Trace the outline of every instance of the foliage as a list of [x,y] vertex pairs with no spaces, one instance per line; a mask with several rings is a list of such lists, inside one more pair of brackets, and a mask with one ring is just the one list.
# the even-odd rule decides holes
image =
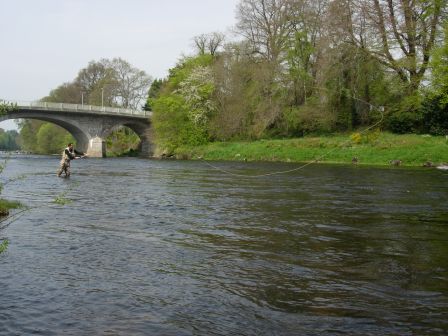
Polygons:
[[73,137],[64,129],[56,125],[36,120],[24,120],[19,123],[20,135],[20,140],[22,149],[31,152],[41,154],[59,154],[65,148],[67,143],[71,142],[75,142]]
[[210,117],[216,110],[216,107],[212,98],[215,89],[211,69],[210,67],[198,66],[192,70],[188,77],[179,84],[179,88],[176,92],[184,98],[187,105],[188,113],[188,117],[195,125],[199,127],[207,125]]
[[328,99],[326,109],[334,113],[336,129],[343,131],[370,124],[375,117],[372,113],[372,106],[377,105],[382,105],[390,100],[389,85],[386,80],[384,72],[381,69],[380,63],[363,50],[359,48],[345,46],[333,49],[330,53],[334,56],[324,67],[326,81],[325,84],[326,91],[321,90],[317,93],[327,95]]
[[448,106],[447,95],[443,94],[433,95],[426,97],[421,106],[421,112],[422,116],[421,125],[422,125],[421,130],[422,132],[434,135],[448,135]]
[[55,197],[53,201],[53,203],[63,206],[72,203],[72,200],[68,198],[67,197],[67,196],[74,188],[79,186],[79,183],[72,183],[71,185],[62,192]]
[[73,202],[71,200],[66,198],[65,195],[59,195],[54,199],[54,203],[62,206],[67,205]]
[[21,148],[26,151],[36,153],[38,152],[37,139],[37,134],[40,128],[44,122],[36,120],[21,120],[18,125],[20,132],[20,138]]
[[0,150],[10,151],[12,150],[16,150],[20,149],[19,143],[19,133],[15,130],[11,130],[5,131],[2,129],[0,129]]
[[120,156],[126,153],[133,153],[137,150],[140,140],[137,134],[127,127],[123,126],[113,131],[106,139],[107,156]]
[[388,165],[391,160],[402,160],[404,166],[421,166],[428,161],[438,164],[448,161],[447,143],[445,137],[439,136],[405,135],[398,135],[385,132],[373,131],[377,138],[373,141],[362,141],[358,144],[353,144],[349,136],[344,134],[323,136],[322,137],[308,136],[296,139],[261,140],[248,142],[247,141],[219,142],[210,143],[202,146],[184,146],[176,150],[179,156],[196,158],[200,157],[206,160],[274,161],[295,162],[308,162],[319,158],[319,162],[328,163],[340,163],[351,164],[353,158],[357,156],[359,165]]
[[66,131],[60,127],[56,125],[48,123],[44,123],[39,129],[36,137],[37,141],[37,153],[45,154],[46,153],[57,154],[61,153],[68,143],[75,142],[72,136]]
[[11,112],[15,111],[17,108],[17,104],[5,101],[0,99],[0,115],[4,115]]
[[[4,199],[0,199],[0,216],[5,216],[9,215],[9,209],[15,209],[21,207],[21,206],[20,202],[15,201],[11,201]],[[0,164],[0,174],[2,173],[6,166],[7,160],[6,158],[4,162]],[[0,183],[0,194],[3,190],[4,185],[8,183],[9,182],[4,182],[6,183]],[[8,181],[12,181],[14,180],[10,180]],[[20,176],[19,178],[16,179],[20,179]]]
[[0,215],[8,212],[9,209],[14,209],[21,208],[22,206],[22,204],[20,202],[16,201],[12,201],[4,199],[0,199]]
[[403,99],[397,104],[396,104],[387,117],[386,124],[387,126],[392,132],[400,134],[421,132],[422,126],[422,118],[421,109],[422,97],[418,94],[414,94],[416,95],[408,96]]
[[448,23],[445,23],[444,38],[441,46],[435,49],[432,61],[431,60],[432,74],[432,80],[429,92],[427,92],[421,106],[422,122],[422,131],[426,133],[437,135],[448,135]]
[[156,141],[160,152],[172,153],[178,147],[184,144],[202,144],[206,142],[209,137],[207,128],[208,118],[213,111],[213,103],[211,98],[213,94],[214,88],[213,82],[209,79],[210,72],[207,67],[211,64],[213,57],[210,55],[199,55],[201,56],[183,59],[175,68],[170,70],[170,76],[160,90],[157,98],[149,100],[149,104],[153,109],[153,123],[156,136]]
[[358,144],[361,143],[362,137],[362,135],[358,132],[353,133],[350,137],[350,138],[354,144]]
[[434,50],[433,58],[431,62],[432,78],[432,86],[435,95],[440,97],[443,104],[448,104],[448,22],[446,22],[444,30],[444,37],[442,45]]
[[6,251],[8,247],[9,243],[10,242],[6,239],[1,242],[3,243],[0,243],[0,254]]
[[150,101],[154,99],[158,98],[159,95],[163,84],[164,84],[164,80],[162,79],[155,79],[151,84],[150,88],[148,92],[148,97],[145,104],[143,108],[143,110],[148,111],[152,111],[152,108],[150,104]]
[[185,100],[179,95],[172,94],[167,96],[162,96],[153,102],[154,111],[153,120],[154,129],[156,136],[156,141],[160,151],[169,154],[171,154],[176,148],[186,144],[191,145],[199,145],[207,142],[207,135],[203,128],[198,127],[189,118]]

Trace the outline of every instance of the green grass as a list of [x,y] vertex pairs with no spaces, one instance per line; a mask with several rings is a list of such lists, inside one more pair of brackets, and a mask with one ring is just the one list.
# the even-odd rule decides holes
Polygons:
[[0,242],[0,254],[6,251],[7,247],[8,249],[9,242],[6,238],[1,244]]
[[306,137],[294,139],[274,140],[261,140],[250,142],[216,142],[196,147],[179,147],[175,154],[179,158],[197,159],[199,156],[206,160],[267,161],[302,162],[309,162],[317,159],[324,163],[351,163],[355,156],[358,160],[358,164],[375,165],[389,165],[390,160],[401,160],[403,166],[421,166],[426,162],[430,161],[436,164],[448,162],[448,140],[441,136],[415,135],[416,134],[400,135],[385,133],[372,133],[357,138],[358,142],[353,141],[350,134],[343,134],[319,137]]
[[22,206],[20,202],[15,201],[11,201],[3,199],[0,199],[0,216],[5,216],[9,214],[9,210],[12,209],[16,209],[21,207]]

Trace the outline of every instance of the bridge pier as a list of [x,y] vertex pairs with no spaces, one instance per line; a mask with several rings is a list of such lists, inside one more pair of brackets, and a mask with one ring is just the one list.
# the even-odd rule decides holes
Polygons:
[[90,157],[96,157],[101,158],[106,157],[106,145],[105,141],[101,138],[99,137],[95,137],[91,139],[90,138],[87,150],[87,155]]

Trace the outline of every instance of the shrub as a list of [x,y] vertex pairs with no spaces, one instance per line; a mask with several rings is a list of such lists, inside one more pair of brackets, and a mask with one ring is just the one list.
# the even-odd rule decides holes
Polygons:
[[444,96],[440,94],[434,96],[426,98],[422,104],[423,131],[430,134],[435,135],[448,135],[448,103],[444,101]]
[[386,121],[387,128],[391,131],[395,133],[401,134],[410,133],[417,133],[421,131],[422,127],[422,122],[423,120],[421,110],[421,97],[417,94],[405,98],[394,107],[391,112]]

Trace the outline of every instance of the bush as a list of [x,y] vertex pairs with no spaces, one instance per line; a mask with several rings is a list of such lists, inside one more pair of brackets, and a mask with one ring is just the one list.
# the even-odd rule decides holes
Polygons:
[[178,95],[172,94],[168,96],[163,96],[153,101],[153,123],[156,136],[156,140],[159,150],[168,154],[172,154],[176,148],[186,145],[198,145],[206,143],[208,139],[206,131],[194,124],[188,117],[187,105],[184,99]]
[[422,131],[422,127],[423,119],[421,109],[421,97],[417,94],[405,98],[392,109],[391,113],[388,117],[386,121],[386,125],[388,129],[394,133],[402,134],[409,133],[418,133]]
[[444,96],[439,94],[431,97],[427,97],[422,104],[423,130],[426,134],[427,133],[434,135],[448,135],[448,103],[444,101]]

